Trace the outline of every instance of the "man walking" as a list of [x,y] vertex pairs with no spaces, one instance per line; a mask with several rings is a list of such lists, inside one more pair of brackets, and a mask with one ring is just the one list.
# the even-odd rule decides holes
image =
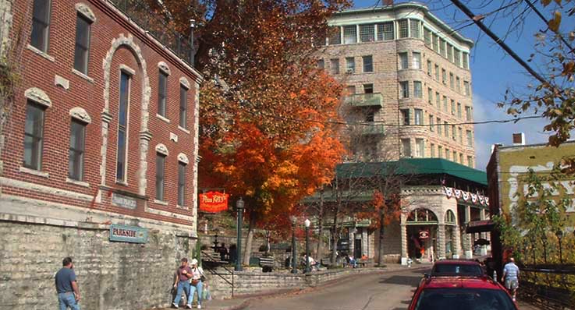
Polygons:
[[192,271],[188,264],[188,258],[182,258],[180,267],[176,271],[176,277],[174,287],[177,288],[177,293],[173,303],[173,308],[179,308],[179,304],[184,291],[186,295],[188,300],[186,307],[189,309],[193,308],[191,306],[193,296],[190,297],[190,280],[192,277]]
[[63,259],[63,267],[56,273],[55,278],[55,284],[58,295],[59,307],[60,310],[65,310],[69,308],[73,310],[80,310],[78,303],[80,299],[80,295],[75,273],[73,269],[74,267],[72,260],[69,256]]
[[513,298],[513,301],[516,301],[516,292],[518,288],[519,284],[519,276],[520,272],[518,267],[515,263],[513,256],[509,261],[504,267],[503,273],[503,277],[505,284],[505,286],[509,291]]

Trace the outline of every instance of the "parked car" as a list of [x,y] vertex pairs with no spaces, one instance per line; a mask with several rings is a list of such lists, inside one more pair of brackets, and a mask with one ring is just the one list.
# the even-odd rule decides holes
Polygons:
[[408,309],[411,310],[443,310],[447,309],[452,310],[518,310],[516,304],[512,301],[511,297],[503,286],[486,276],[478,277],[467,277],[431,277],[423,281],[417,289]]
[[485,275],[484,269],[482,267],[479,263],[475,261],[457,260],[442,260],[436,262],[432,268],[431,272],[428,277],[450,277],[454,276],[481,277]]

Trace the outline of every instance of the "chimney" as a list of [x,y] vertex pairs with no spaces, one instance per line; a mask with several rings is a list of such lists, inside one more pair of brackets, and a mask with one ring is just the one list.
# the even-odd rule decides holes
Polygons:
[[503,144],[499,143],[494,143],[496,144],[492,144],[491,147],[491,155],[497,147],[500,147],[505,146]]
[[395,1],[391,0],[383,0],[383,4],[386,6],[391,6],[395,3],[392,3]]
[[525,144],[525,134],[523,133],[513,133],[512,138],[512,142],[514,146],[526,145]]

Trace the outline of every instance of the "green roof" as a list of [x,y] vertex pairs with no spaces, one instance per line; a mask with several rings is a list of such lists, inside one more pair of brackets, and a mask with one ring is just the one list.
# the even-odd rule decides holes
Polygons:
[[482,185],[487,186],[487,177],[486,172],[478,170],[447,160],[439,158],[411,158],[407,159],[401,159],[397,161],[383,162],[349,163],[340,164],[336,168],[337,176],[343,178],[366,178],[390,174],[401,175],[448,175]]

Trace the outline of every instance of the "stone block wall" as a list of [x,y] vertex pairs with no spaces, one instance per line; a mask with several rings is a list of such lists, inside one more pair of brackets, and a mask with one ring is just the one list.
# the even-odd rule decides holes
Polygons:
[[220,276],[206,272],[207,276],[207,281],[213,298],[218,299],[232,298],[232,280],[234,285],[233,292],[233,296],[261,294],[293,289],[302,289],[319,285],[348,276],[362,272],[372,272],[376,270],[370,268],[350,269],[352,268],[321,271],[308,274],[299,273],[297,274],[292,274],[286,271],[267,273],[262,273],[260,268],[239,272],[230,273],[229,271],[220,268],[215,270]]
[[181,257],[188,256],[195,242],[188,237],[179,237],[177,232],[167,231],[151,230],[147,244],[134,244],[109,241],[109,229],[96,225],[84,225],[85,228],[42,225],[10,222],[0,222],[0,310],[9,310],[56,309],[58,305],[54,282],[54,275],[62,266],[62,259],[70,255],[74,260],[76,272],[82,298],[80,304],[83,309],[112,309],[123,310],[146,309],[158,306],[167,306],[171,301],[170,289],[173,283],[173,275]]

